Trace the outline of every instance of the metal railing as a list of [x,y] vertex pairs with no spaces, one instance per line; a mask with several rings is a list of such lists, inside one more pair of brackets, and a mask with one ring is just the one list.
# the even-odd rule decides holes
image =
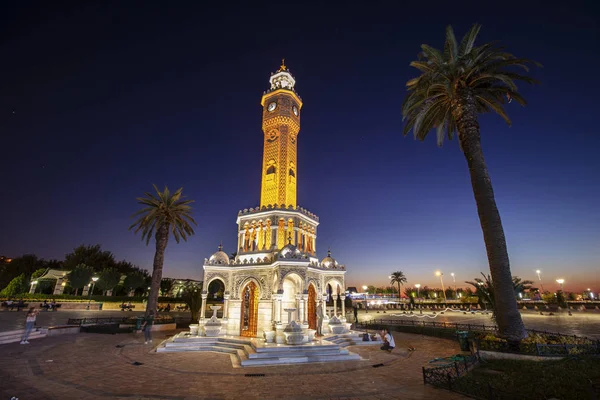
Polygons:
[[[96,318],[69,318],[67,324],[70,325],[94,325],[117,324],[126,324],[135,325],[137,321],[137,317],[100,317]],[[160,324],[175,323],[175,318],[172,316],[163,316],[162,315],[155,317],[154,324]]]

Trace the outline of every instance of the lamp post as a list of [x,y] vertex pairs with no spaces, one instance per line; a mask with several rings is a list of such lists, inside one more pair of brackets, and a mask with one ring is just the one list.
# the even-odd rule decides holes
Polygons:
[[[415,286],[417,289],[417,298],[420,299],[420,289],[421,285],[419,284],[415,284]],[[421,315],[422,313],[422,300],[420,300],[419,308]]]
[[542,294],[544,291],[544,290],[541,277],[541,270],[538,269],[535,271],[538,277],[539,283],[540,281],[540,286],[542,290]]
[[365,312],[368,313],[367,291],[368,287],[367,285],[363,285],[362,287],[365,293],[364,297],[365,301]]
[[441,271],[437,271],[436,270],[435,275],[439,277],[441,282],[443,294],[444,296],[444,301],[446,302],[447,300],[444,286],[443,281],[443,273]]
[[87,310],[89,310],[90,309],[91,297],[95,283],[99,278],[97,277],[92,277],[92,282],[91,282],[89,291],[88,296],[88,301]]
[[560,278],[561,279],[556,279],[556,282],[560,285],[561,291],[565,291],[563,289],[563,285],[565,281],[564,279]]
[[451,274],[453,280],[455,295],[456,298],[457,296],[457,290],[456,285],[455,274],[453,271]]

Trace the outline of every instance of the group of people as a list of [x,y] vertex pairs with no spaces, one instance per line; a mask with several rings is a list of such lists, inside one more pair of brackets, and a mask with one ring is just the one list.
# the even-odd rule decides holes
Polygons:
[[52,300],[49,304],[47,300],[43,300],[45,301],[39,306],[43,309],[47,311],[57,310],[57,304],[55,300]]

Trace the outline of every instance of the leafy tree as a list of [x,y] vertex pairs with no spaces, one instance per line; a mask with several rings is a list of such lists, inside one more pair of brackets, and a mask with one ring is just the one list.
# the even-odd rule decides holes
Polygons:
[[197,284],[192,284],[185,286],[181,296],[184,301],[188,306],[190,310],[191,314],[191,321],[196,324],[199,320],[199,312],[201,308],[202,302],[201,294],[202,290],[202,283]]
[[28,290],[28,282],[25,276],[25,272],[11,280],[7,286],[0,292],[0,296],[11,297],[16,296],[20,294],[26,293]]
[[163,192],[159,191],[156,185],[153,185],[156,193],[145,193],[145,197],[137,198],[138,203],[145,206],[131,217],[138,218],[129,228],[130,230],[135,228],[134,233],[142,231],[142,238],[148,245],[152,237],[155,236],[155,255],[153,265],[152,282],[147,304],[146,312],[157,310],[157,303],[164,262],[164,255],[168,242],[169,236],[172,234],[178,244],[181,238],[187,242],[187,237],[193,235],[194,231],[191,224],[197,225],[191,215],[191,204],[194,200],[184,200],[182,194],[182,187],[172,194],[166,186]]
[[106,295],[106,291],[114,289],[120,281],[121,277],[121,273],[115,268],[104,268],[97,277],[99,278],[96,283],[96,287],[101,290],[102,290],[104,295]]
[[27,278],[37,270],[44,267],[44,260],[40,259],[35,254],[27,254],[20,257],[14,258],[10,263],[6,262],[0,265],[0,287],[3,288],[7,286],[13,279],[23,273]]
[[67,254],[63,263],[63,268],[70,270],[81,264],[84,264],[91,267],[95,271],[100,271],[106,268],[114,268],[116,263],[112,253],[108,251],[103,251],[100,245],[88,246],[80,245],[73,250],[73,252]]
[[70,286],[75,289],[75,295],[77,296],[79,293],[79,289],[85,286],[90,283],[91,279],[94,274],[94,269],[91,267],[84,264],[79,264],[70,272],[68,273],[67,278]]
[[115,269],[123,275],[126,275],[134,271],[140,270],[140,268],[131,263],[124,260],[120,261],[117,261],[115,265]]
[[30,280],[32,281],[43,275],[47,269],[45,268],[39,268],[31,274]]
[[168,278],[163,278],[161,281],[160,287],[161,295],[165,296],[169,293],[170,293],[173,288],[175,281],[174,279]]
[[373,285],[369,285],[367,288],[367,293],[370,294],[375,294],[377,290],[377,288]]
[[146,280],[146,276],[139,272],[133,272],[126,276],[126,277],[124,281],[124,287],[125,287],[131,290],[135,290],[145,285]]
[[391,274],[391,280],[390,282],[392,285],[397,284],[398,286],[398,293],[401,293],[401,286],[407,282],[407,280],[403,272],[401,271],[396,271]]
[[475,41],[480,30],[480,25],[474,25],[459,44],[451,26],[447,27],[443,52],[424,44],[417,60],[409,64],[418,69],[421,75],[407,82],[408,94],[403,104],[404,136],[412,130],[416,139],[423,140],[434,127],[437,134],[437,142],[440,147],[446,134],[450,140],[457,131],[460,146],[468,165],[473,190],[488,256],[490,270],[497,295],[497,321],[500,334],[511,341],[519,341],[527,337],[513,292],[512,279],[505,237],[499,212],[495,201],[493,189],[482,151],[478,118],[479,114],[493,112],[499,115],[510,125],[510,121],[504,109],[504,105],[514,99],[518,104],[525,105],[525,99],[519,94],[515,81],[535,83],[533,79],[513,71],[518,68],[528,71],[527,65],[533,61],[516,57],[494,43],[475,46]]

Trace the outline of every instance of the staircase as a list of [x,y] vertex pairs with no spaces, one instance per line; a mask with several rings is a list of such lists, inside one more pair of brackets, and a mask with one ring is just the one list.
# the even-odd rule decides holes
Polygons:
[[351,352],[336,343],[331,342],[328,338],[314,341],[310,344],[292,346],[280,344],[265,343],[263,339],[235,337],[208,337],[190,336],[188,332],[182,332],[177,335],[164,341],[156,348],[156,352],[211,351],[231,354],[232,363],[234,367],[262,366],[287,364],[346,361],[361,359],[359,355]]
[[[24,329],[17,330],[2,332],[0,332],[0,344],[6,344],[11,343],[20,342],[22,337],[24,333]],[[28,341],[29,341],[41,338],[46,337],[47,333],[47,330],[40,327],[35,327],[31,332],[29,336]]]
[[363,341],[363,332],[350,331],[352,332],[337,335],[333,335],[327,336],[327,340],[340,346],[341,347],[354,346],[377,345],[383,345],[383,341],[379,335],[376,335],[375,340]]

